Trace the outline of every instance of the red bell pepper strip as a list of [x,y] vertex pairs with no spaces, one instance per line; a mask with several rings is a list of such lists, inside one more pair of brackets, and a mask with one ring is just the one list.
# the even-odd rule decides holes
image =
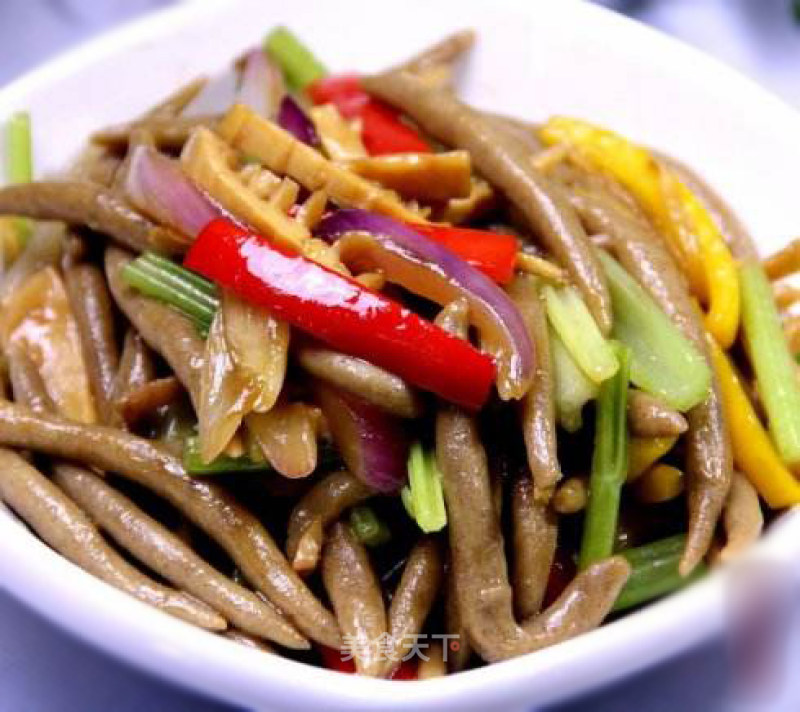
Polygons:
[[311,84],[306,90],[309,97],[315,105],[320,105],[330,103],[334,104],[341,114],[346,118],[351,119],[359,117],[363,108],[370,99],[368,94],[360,87],[360,79],[357,74],[351,73],[324,77]]
[[370,98],[362,110],[360,116],[362,124],[362,140],[368,153],[373,156],[387,155],[401,153],[430,153],[431,149],[427,142],[422,139],[416,130],[401,121],[397,112],[386,104]]
[[333,103],[345,118],[359,118],[362,124],[361,137],[367,152],[372,156],[402,153],[430,153],[431,148],[413,128],[403,123],[398,112],[387,105],[371,97],[361,88],[358,76],[354,74],[348,74],[337,76],[325,77],[310,85],[306,92],[315,104]]
[[573,560],[567,555],[563,549],[559,548],[556,553],[550,571],[543,601],[543,608],[547,608],[558,599],[574,577],[576,573],[576,566]]
[[[324,667],[333,671],[349,674],[356,674],[355,662],[352,657],[346,659],[342,657],[342,652],[331,647],[320,646],[320,651]],[[403,660],[399,666],[394,670],[389,679],[396,680],[414,680],[418,679],[418,665],[417,661],[409,659],[410,660]]]
[[480,408],[486,401],[495,376],[495,368],[490,357],[417,315],[400,304],[304,257],[277,246],[226,219],[220,218],[209,223],[196,239],[185,259],[186,266],[250,302],[267,309],[280,319],[351,355],[365,359],[442,398],[472,410]]
[[511,235],[487,231],[430,224],[414,224],[408,225],[416,231],[447,248],[472,266],[480,270],[497,283],[504,284],[510,282],[513,276],[519,246],[516,238]]

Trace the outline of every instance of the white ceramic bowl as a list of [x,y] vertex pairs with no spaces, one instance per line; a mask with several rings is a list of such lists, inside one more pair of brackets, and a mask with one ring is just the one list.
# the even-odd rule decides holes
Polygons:
[[[534,119],[558,112],[591,118],[693,163],[732,202],[765,249],[774,248],[800,227],[795,169],[800,163],[800,120],[786,105],[715,61],[651,30],[593,6],[562,0],[461,0],[457,3],[406,0],[402,3],[306,0],[301,3],[240,1],[189,3],[139,21],[48,64],[0,92],[0,118],[23,107],[33,112],[36,170],[43,173],[63,166],[92,129],[131,117],[193,76],[220,68],[278,22],[293,26],[333,69],[375,70],[398,60],[448,31],[465,26],[478,27],[481,39],[462,82],[465,97],[481,106]],[[0,512],[0,581],[9,591],[59,625],[132,664],[229,702],[269,710],[472,710],[528,708],[574,695],[670,656],[722,627],[726,573],[715,575],[687,591],[555,648],[444,679],[407,684],[348,677],[253,651],[202,632],[145,606],[82,572],[51,551],[4,510]],[[790,512],[758,547],[760,554],[784,561],[800,559],[800,517]]]

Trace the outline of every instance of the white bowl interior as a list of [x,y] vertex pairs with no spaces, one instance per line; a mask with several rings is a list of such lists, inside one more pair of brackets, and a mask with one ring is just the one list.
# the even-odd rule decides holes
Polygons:
[[[695,166],[732,203],[765,250],[774,249],[798,229],[796,167],[800,163],[799,118],[780,101],[709,58],[652,31],[593,6],[570,1],[528,0],[463,0],[457,5],[408,0],[398,7],[356,1],[288,3],[238,0],[190,3],[143,20],[57,60],[0,92],[0,118],[17,109],[29,109],[33,115],[36,168],[40,174],[61,168],[92,129],[129,118],[192,77],[218,69],[279,22],[293,27],[333,69],[375,70],[396,61],[449,31],[465,26],[478,27],[481,39],[464,75],[463,96],[480,106],[537,120],[554,113],[584,116],[669,152]],[[342,676],[247,649],[174,620],[102,584],[57,556],[4,511],[0,512],[0,578],[9,591],[66,628],[130,662],[220,698],[243,705],[272,709],[374,710],[378,709],[463,710],[543,704],[575,694],[661,659],[699,640],[721,626],[725,575],[716,575],[692,589],[573,641],[536,654],[440,680],[406,685]],[[795,561],[800,551],[800,519],[791,512],[758,548],[760,554]]]

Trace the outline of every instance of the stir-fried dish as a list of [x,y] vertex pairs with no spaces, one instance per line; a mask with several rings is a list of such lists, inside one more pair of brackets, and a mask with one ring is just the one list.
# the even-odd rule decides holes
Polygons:
[[84,570],[165,612],[237,642],[308,663],[383,678],[425,679],[529,653],[577,636],[690,583],[750,546],[774,514],[800,501],[800,395],[796,358],[800,348],[799,292],[788,279],[800,266],[798,241],[764,261],[730,208],[690,168],[664,155],[578,118],[555,117],[538,124],[469,107],[455,96],[454,66],[474,42],[472,32],[461,32],[381,75],[331,74],[293,34],[281,27],[217,78],[196,80],[137,118],[95,133],[79,159],[62,175],[33,180],[30,118],[20,113],[8,123],[9,184],[0,190],[2,398],[0,402],[0,498],[47,544]]

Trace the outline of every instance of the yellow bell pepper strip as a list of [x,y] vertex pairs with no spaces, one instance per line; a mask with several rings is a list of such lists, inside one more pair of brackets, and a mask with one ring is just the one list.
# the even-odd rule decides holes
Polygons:
[[730,347],[736,339],[740,315],[740,294],[737,268],[731,252],[706,209],[695,195],[670,171],[665,169],[662,173],[662,186],[668,202],[674,201],[683,210],[675,216],[682,215],[687,229],[692,231],[697,238],[699,251],[705,272],[708,309],[704,318],[705,327],[725,350]]
[[783,463],[755,411],[729,359],[718,345],[709,339],[712,361],[718,380],[726,418],[731,435],[733,454],[735,463],[747,477],[771,508],[779,509],[800,503],[800,483]]
[[676,498],[685,490],[685,476],[681,470],[668,464],[659,463],[644,473],[636,482],[634,493],[638,501],[644,504],[660,504]]
[[663,456],[671,450],[677,441],[677,436],[667,437],[633,437],[629,440],[627,482],[631,483],[641,476]]
[[565,117],[553,117],[539,130],[540,138],[547,145],[565,144],[572,147],[575,158],[593,168],[611,175],[625,187],[636,199],[669,241],[670,248],[683,271],[688,275],[693,290],[704,291],[704,272],[693,235],[672,228],[672,222],[662,189],[662,169],[647,150],[610,131],[581,120]]
[[672,171],[659,164],[648,151],[617,134],[576,119],[555,116],[540,129],[540,137],[548,146],[566,142],[572,147],[577,159],[612,176],[631,192],[664,236],[673,255],[686,275],[693,293],[704,303],[709,305],[706,326],[725,349],[735,341],[739,318],[739,288],[735,263],[727,244],[703,205]]

